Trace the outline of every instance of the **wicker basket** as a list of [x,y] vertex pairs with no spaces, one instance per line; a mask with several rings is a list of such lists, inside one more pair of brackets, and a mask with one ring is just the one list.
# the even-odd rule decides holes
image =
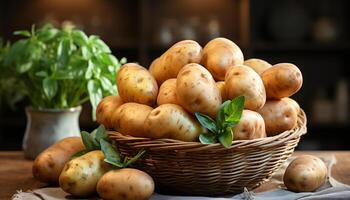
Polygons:
[[282,133],[276,136],[259,139],[249,140],[234,141],[232,146],[226,149],[220,144],[215,144],[207,145],[196,142],[185,142],[169,139],[158,139],[154,140],[147,138],[137,138],[120,134],[116,132],[109,132],[110,138],[116,141],[118,147],[122,154],[129,156],[134,156],[140,149],[146,149],[148,153],[137,163],[136,167],[150,174],[155,181],[157,189],[162,192],[181,195],[200,195],[213,196],[238,193],[242,191],[245,187],[251,190],[266,182],[279,167],[293,152],[298,143],[301,136],[306,133],[306,116],[302,109],[298,116],[298,124],[297,128]]

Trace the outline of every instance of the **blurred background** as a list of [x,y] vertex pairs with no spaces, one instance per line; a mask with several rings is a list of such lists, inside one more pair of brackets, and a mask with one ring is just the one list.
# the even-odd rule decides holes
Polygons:
[[[263,59],[273,64],[281,62],[292,62],[300,68],[304,77],[304,84],[302,90],[294,97],[306,111],[308,118],[308,131],[297,148],[308,150],[312,149],[329,150],[350,150],[350,123],[349,95],[350,71],[347,60],[350,56],[350,12],[348,12],[350,1],[344,0],[234,0],[135,0],[131,1],[117,0],[12,0],[10,1],[0,1],[0,35],[4,40],[14,41],[19,38],[13,35],[14,30],[29,29],[32,24],[42,25],[48,23],[58,26],[67,23],[72,23],[89,34],[97,34],[109,45],[117,58],[126,57],[129,62],[138,62],[147,68],[153,59],[159,56],[171,45],[177,41],[184,39],[192,39],[198,41],[203,47],[210,39],[221,36],[229,38],[239,45],[243,51],[246,59],[255,57]],[[20,150],[25,129],[26,119],[24,109],[26,101],[17,104],[14,110],[4,104],[0,108],[0,150]],[[86,104],[80,119],[81,130],[92,130],[98,126],[91,119],[91,108]]]

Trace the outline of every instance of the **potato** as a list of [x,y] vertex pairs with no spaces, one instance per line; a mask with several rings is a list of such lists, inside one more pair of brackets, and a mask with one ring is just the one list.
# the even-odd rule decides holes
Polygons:
[[262,116],[265,122],[265,124],[266,132],[267,136],[273,136],[296,127],[297,123],[297,118],[298,116],[294,106],[287,99],[287,102],[284,98],[280,100],[273,100],[267,101],[265,105],[258,111]]
[[124,169],[115,170],[107,172],[99,181],[97,185],[97,191],[100,197],[105,200],[140,200],[149,199],[152,194],[153,194],[154,190],[154,182],[152,178],[146,173],[142,171],[136,169],[126,168],[122,168]]
[[32,168],[32,173],[34,177],[41,182],[52,183],[54,184],[58,182],[59,177],[65,164],[70,160],[71,156],[77,152],[86,149],[82,141],[81,137],[67,137],[55,143],[39,154],[34,161]]
[[240,121],[236,126],[232,128],[233,134],[233,140],[248,140],[266,137],[264,120],[260,114],[256,112],[249,110],[243,110],[242,115]]
[[327,176],[327,168],[323,161],[315,156],[309,155],[304,155],[298,157],[291,162],[288,166],[285,172],[283,179],[285,186],[290,190],[296,192],[312,192],[316,190],[324,184],[326,180]]
[[155,104],[157,99],[158,91],[158,87],[157,83],[154,78],[146,69],[139,65],[135,63],[128,63],[123,65],[117,74],[116,80],[119,94],[123,101],[124,102],[134,102],[151,106]]
[[216,85],[220,92],[222,99],[223,103],[225,100],[228,100],[227,96],[226,98],[227,94],[226,96],[225,82],[223,81],[220,81],[216,82]]
[[222,102],[220,91],[216,86],[216,84],[213,78],[207,69],[198,64],[192,63],[182,68],[177,77],[177,83],[176,87],[177,99],[181,105],[188,111],[193,114],[196,112],[200,112],[204,114],[208,115],[214,118]]
[[125,103],[119,107],[113,115],[112,118],[112,125],[114,129],[115,130],[125,135],[129,135],[137,137],[145,137],[144,127],[144,123],[148,115],[153,109],[152,107],[146,105],[135,103]]
[[107,96],[103,98],[98,105],[96,111],[96,119],[98,123],[104,125],[107,130],[110,130],[112,127],[111,121],[113,113],[115,112],[117,108],[123,104],[123,103],[122,99],[118,96]]
[[179,72],[186,64],[193,63],[200,63],[202,56],[202,47],[196,42],[192,40],[184,40],[175,44],[166,51],[166,52],[153,62],[150,68],[150,71],[157,81],[158,84],[160,85],[165,81],[171,78],[176,78]]
[[298,68],[294,64],[288,63],[279,63],[264,71],[261,75],[266,91],[267,99],[280,99],[284,97],[289,97],[296,93],[302,86],[303,80],[302,74]]
[[217,81],[225,80],[225,75],[229,67],[237,65],[243,64],[244,60],[243,54],[240,48],[232,41],[225,38],[215,38],[207,43],[203,50],[203,56],[201,62],[202,65],[206,67]]
[[185,141],[198,141],[198,137],[203,131],[201,125],[189,114],[184,110],[181,106],[173,104],[163,104],[153,110],[148,116],[145,122],[144,128],[147,133],[149,138],[157,139],[160,138],[168,138],[180,140]]
[[228,99],[232,99],[241,95],[245,96],[245,101],[244,108],[255,111],[259,110],[265,103],[266,99],[266,95],[264,86],[262,81],[259,75],[252,69],[246,66],[242,65],[237,65],[237,66],[230,68],[227,72],[225,79],[226,94]]
[[105,162],[104,161],[104,156],[103,152],[99,150],[95,150],[87,153],[70,161],[65,165],[63,170],[59,178],[59,184],[62,189],[66,192],[75,196],[85,197],[96,193],[96,186],[98,181],[102,176],[104,174],[108,171],[112,169],[112,166]]
[[176,79],[174,78],[166,80],[160,87],[157,99],[157,104],[160,105],[170,103],[175,104],[179,104],[177,100],[176,89]]
[[298,103],[293,99],[286,97],[284,98],[283,99],[283,100],[289,102],[294,108],[297,114],[300,112],[300,107]]
[[273,66],[269,63],[261,59],[253,58],[247,60],[242,63],[246,66],[250,67],[256,72],[260,75],[267,69]]

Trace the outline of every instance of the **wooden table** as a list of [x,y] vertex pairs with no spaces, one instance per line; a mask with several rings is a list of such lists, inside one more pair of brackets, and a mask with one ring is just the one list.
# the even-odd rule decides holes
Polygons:
[[[40,183],[33,178],[31,172],[32,161],[23,159],[23,153],[19,151],[13,152],[0,152],[0,199],[10,199],[13,194],[18,190],[26,191],[26,190],[39,188],[45,186],[45,184]],[[330,155],[335,155],[337,159],[337,164],[333,167],[332,172],[333,177],[339,181],[346,184],[350,184],[350,151],[307,151],[309,152],[300,151],[293,154],[297,156],[304,154],[309,154],[321,156]],[[255,190],[256,192],[266,191],[274,188],[275,186],[268,182]]]

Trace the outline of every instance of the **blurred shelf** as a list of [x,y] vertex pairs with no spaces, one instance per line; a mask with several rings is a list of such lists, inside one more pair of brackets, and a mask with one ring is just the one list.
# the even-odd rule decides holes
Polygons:
[[251,47],[252,50],[262,52],[262,51],[273,52],[288,52],[286,53],[293,52],[323,52],[327,53],[332,52],[346,52],[346,51],[350,52],[350,42],[340,43],[325,44],[321,43],[307,42],[297,42],[293,43],[289,42],[288,43],[280,42],[252,42]]

